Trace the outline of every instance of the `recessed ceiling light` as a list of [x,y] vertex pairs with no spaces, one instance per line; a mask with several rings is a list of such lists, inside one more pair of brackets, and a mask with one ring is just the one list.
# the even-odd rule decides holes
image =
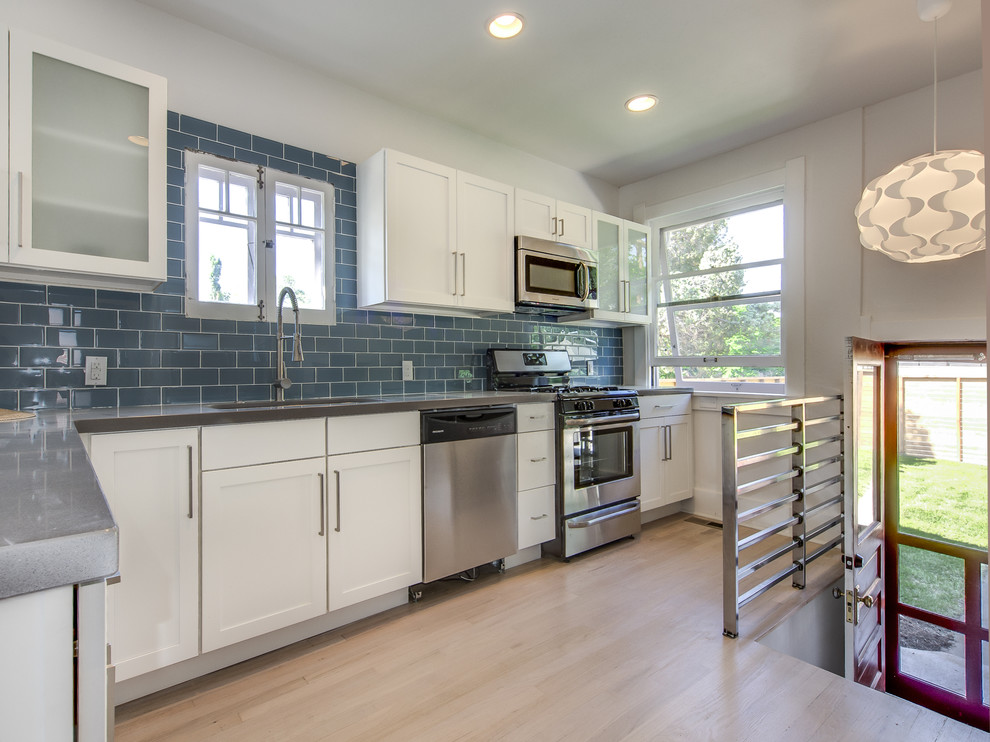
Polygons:
[[640,112],[648,110],[654,107],[658,102],[658,98],[653,95],[640,95],[630,99],[625,103],[625,107],[630,111],[635,112]]
[[502,39],[514,37],[523,29],[523,17],[516,13],[505,13],[491,19],[488,24],[488,31],[493,37]]
[[132,135],[127,137],[129,141],[140,146],[147,147],[149,146],[149,141],[147,137],[140,135]]

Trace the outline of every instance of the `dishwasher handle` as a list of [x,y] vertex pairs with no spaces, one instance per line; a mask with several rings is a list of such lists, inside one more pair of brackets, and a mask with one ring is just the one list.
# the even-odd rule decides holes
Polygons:
[[469,408],[450,410],[437,410],[421,413],[421,443],[426,444],[438,443],[515,434],[516,430],[516,407],[502,406],[501,407]]

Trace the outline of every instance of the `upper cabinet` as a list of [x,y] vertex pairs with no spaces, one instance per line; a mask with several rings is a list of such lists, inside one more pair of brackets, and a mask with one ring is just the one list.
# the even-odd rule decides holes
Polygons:
[[645,226],[595,211],[594,216],[594,247],[598,255],[599,306],[594,312],[594,318],[620,324],[647,324],[651,321],[649,295],[649,254],[650,240],[649,229]]
[[592,210],[519,189],[515,189],[515,233],[569,244],[585,248],[592,248]]
[[13,30],[9,36],[9,205],[7,243],[0,248],[0,278],[92,286],[149,289],[166,279],[166,82],[164,78],[35,36]]
[[514,308],[512,273],[513,188],[392,150],[382,150],[358,166],[358,227],[359,305],[393,308],[429,307],[462,311],[509,312]]

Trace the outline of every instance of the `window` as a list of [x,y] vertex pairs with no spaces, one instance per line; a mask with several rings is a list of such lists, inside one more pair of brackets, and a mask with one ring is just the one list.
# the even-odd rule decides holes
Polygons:
[[283,286],[289,286],[295,292],[304,322],[334,322],[333,267],[334,188],[329,184],[245,163],[186,151],[186,311],[190,316],[249,320],[274,320],[276,296]]
[[[788,373],[802,372],[799,362],[789,363],[799,345],[800,329],[787,334],[788,322],[803,324],[801,297],[786,291],[801,268],[798,239],[785,240],[785,224],[798,225],[801,219],[787,219],[789,212],[784,170],[760,178],[655,208],[652,213],[665,212],[650,220],[655,236],[654,278],[657,298],[652,379],[654,386],[689,386],[699,390],[773,393],[796,392],[800,379],[788,380]],[[801,160],[801,180],[803,192],[803,164]],[[789,336],[792,353],[787,354]]]

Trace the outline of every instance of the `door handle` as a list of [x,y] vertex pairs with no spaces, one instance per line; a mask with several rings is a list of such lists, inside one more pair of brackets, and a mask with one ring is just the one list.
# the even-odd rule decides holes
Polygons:
[[466,289],[466,254],[463,252],[461,252],[461,288],[460,295],[465,297]]
[[193,493],[194,485],[193,462],[193,446],[187,446],[188,462],[188,518],[193,520],[194,516],[193,507],[194,509],[194,498]]
[[23,247],[23,238],[24,206],[23,189],[24,173],[18,170],[17,177],[17,217],[18,221],[17,230],[17,243],[18,247]]
[[560,217],[559,221],[560,229],[559,236],[563,237],[563,236],[565,232],[564,219]]
[[452,295],[456,297],[458,293],[457,280],[457,272],[458,254],[456,250],[452,252],[454,262],[453,273],[453,290]]
[[340,471],[338,470],[334,470],[336,494],[336,521],[335,532],[341,532],[341,496]]

